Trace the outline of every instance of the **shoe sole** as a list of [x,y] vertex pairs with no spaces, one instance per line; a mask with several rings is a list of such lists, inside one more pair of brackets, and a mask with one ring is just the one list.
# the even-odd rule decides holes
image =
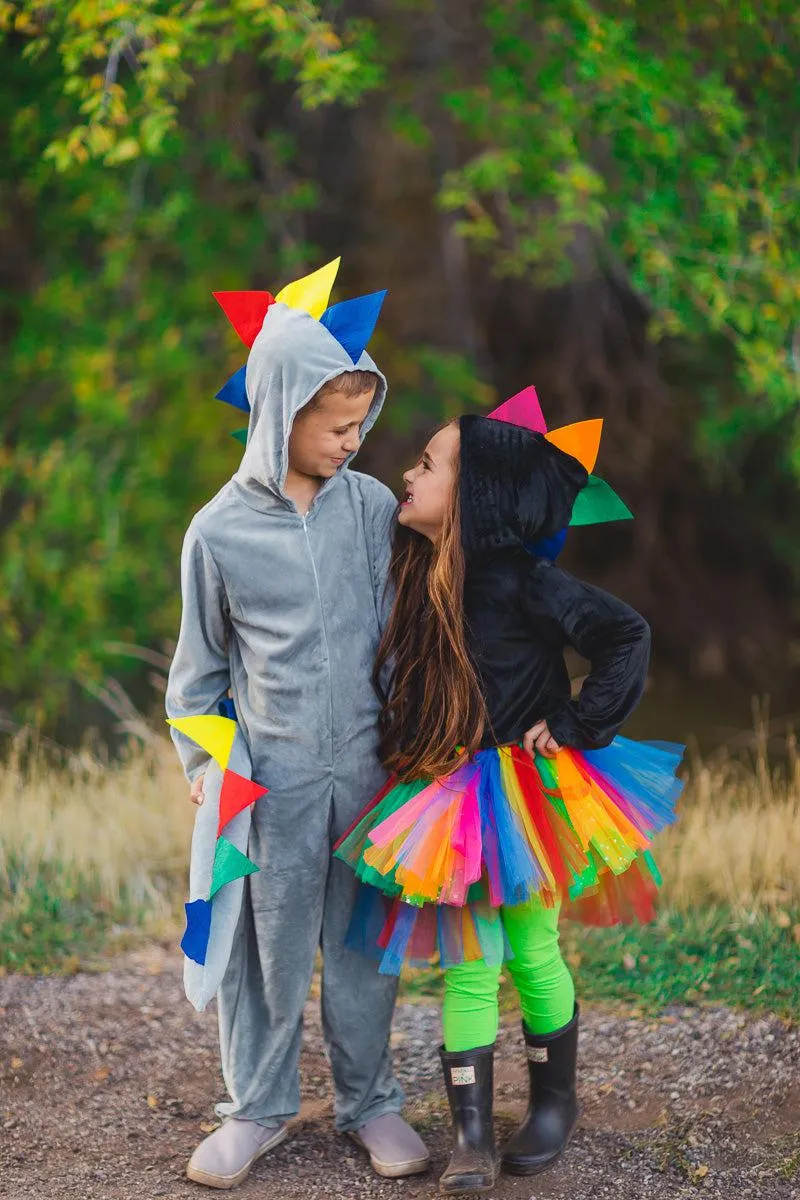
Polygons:
[[371,1167],[379,1175],[386,1178],[399,1178],[423,1173],[429,1168],[430,1162],[429,1155],[423,1159],[409,1160],[403,1163],[382,1163],[373,1156],[355,1131],[346,1131],[349,1138],[369,1155]]
[[277,1132],[275,1136],[262,1146],[236,1175],[228,1176],[216,1175],[188,1165],[185,1173],[189,1179],[202,1185],[220,1190],[228,1190],[237,1186],[247,1178],[253,1166],[260,1158],[283,1142],[288,1134],[288,1128],[284,1126]]

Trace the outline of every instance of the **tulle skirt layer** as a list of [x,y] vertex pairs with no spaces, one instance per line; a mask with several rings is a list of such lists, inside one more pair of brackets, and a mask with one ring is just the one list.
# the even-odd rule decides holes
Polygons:
[[402,783],[391,780],[340,840],[335,850],[364,884],[351,921],[349,944],[381,954],[381,969],[395,974],[403,963],[418,964],[438,960],[444,965],[481,958],[491,961],[507,955],[501,934],[502,908],[535,900],[550,905],[560,901],[565,915],[594,926],[652,920],[660,875],[649,848],[655,835],[675,819],[675,805],[682,786],[675,774],[684,748],[666,743],[641,743],[618,737],[608,748],[596,751],[561,750],[554,759],[530,759],[516,744],[483,750],[442,779]]

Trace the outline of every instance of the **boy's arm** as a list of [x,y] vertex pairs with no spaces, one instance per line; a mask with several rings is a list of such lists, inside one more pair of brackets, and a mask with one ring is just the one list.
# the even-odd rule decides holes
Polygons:
[[[167,715],[172,718],[217,713],[217,705],[227,694],[230,684],[228,649],[229,624],[227,595],[217,566],[203,538],[191,526],[184,541],[181,563],[182,615],[179,637],[169,674],[165,703]],[[210,760],[206,752],[172,728],[172,737],[182,762],[187,779],[192,782],[204,773]]]
[[365,523],[375,599],[381,630],[386,627],[393,599],[391,589],[388,585],[390,564],[398,503],[396,498],[387,487],[374,478],[364,477],[369,479],[365,496]]
[[601,589],[581,582],[556,567],[542,564],[538,571],[545,593],[548,607],[560,625],[566,639],[592,665],[577,700],[571,700],[546,718],[552,736],[559,744],[581,749],[595,749],[608,745],[637,706],[644,690],[649,663],[650,629],[643,617],[628,605]]

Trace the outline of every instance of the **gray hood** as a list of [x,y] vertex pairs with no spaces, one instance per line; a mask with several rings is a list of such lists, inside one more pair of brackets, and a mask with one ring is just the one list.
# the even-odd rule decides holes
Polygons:
[[[239,467],[233,478],[249,503],[266,508],[273,507],[276,500],[289,504],[283,491],[288,465],[288,442],[295,417],[325,383],[345,372],[368,370],[380,377],[374,399],[362,428],[362,438],[374,424],[381,410],[387,391],[386,380],[368,353],[363,352],[356,365],[334,336],[317,320],[305,311],[274,302],[268,310],[262,327],[251,348],[246,367],[246,393],[251,408],[246,448]],[[355,455],[351,455],[337,474],[346,469]],[[334,480],[329,480],[320,491],[320,496]]]

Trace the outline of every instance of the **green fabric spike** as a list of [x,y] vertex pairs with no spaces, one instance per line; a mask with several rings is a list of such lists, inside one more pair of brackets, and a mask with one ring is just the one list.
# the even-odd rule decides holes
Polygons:
[[220,836],[217,840],[209,900],[226,884],[236,879],[258,871],[259,869],[247,856],[240,851],[224,836]]
[[231,435],[233,438],[243,445],[246,445],[248,429],[245,427],[240,429],[233,431]]
[[596,475],[590,475],[588,483],[578,496],[574,506],[570,526],[584,526],[628,519],[632,519],[633,515],[626,505],[606,482]]

